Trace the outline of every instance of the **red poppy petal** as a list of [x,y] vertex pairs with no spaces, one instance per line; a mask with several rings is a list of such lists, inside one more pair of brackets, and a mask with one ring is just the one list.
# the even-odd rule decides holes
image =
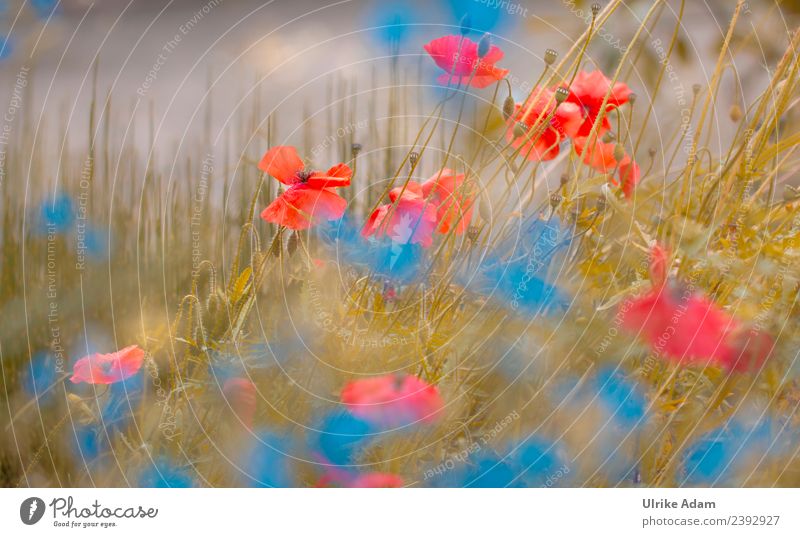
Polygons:
[[351,182],[352,171],[346,164],[341,163],[332,167],[325,173],[315,171],[307,179],[306,184],[314,188],[335,188],[349,186]]
[[267,151],[261,160],[258,166],[261,170],[270,175],[282,183],[289,185],[296,184],[299,180],[297,177],[297,172],[303,169],[304,165],[295,148],[290,146],[276,146]]
[[330,190],[326,189],[313,188],[305,184],[298,184],[287,190],[262,211],[261,219],[296,230],[307,229],[321,220],[334,220],[340,218],[344,213],[347,204],[346,200]]
[[587,138],[580,137],[573,140],[573,144],[577,154],[581,156],[584,162],[591,167],[601,172],[606,173],[613,171],[618,164],[614,157],[614,150],[615,144],[599,142],[587,147]]
[[469,75],[474,68],[477,60],[477,44],[467,38],[456,35],[449,35],[434,40],[423,46],[440,69],[457,77],[460,76]]

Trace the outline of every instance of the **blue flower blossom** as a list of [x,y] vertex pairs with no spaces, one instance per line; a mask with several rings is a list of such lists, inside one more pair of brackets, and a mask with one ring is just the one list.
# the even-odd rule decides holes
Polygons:
[[375,277],[384,278],[399,284],[408,284],[418,279],[425,273],[427,257],[424,248],[418,244],[403,244],[386,237],[378,239],[373,237],[368,239],[361,236],[361,225],[348,215],[339,220],[318,226],[316,230],[322,242],[326,244],[337,262],[354,267],[367,268]]
[[370,11],[366,23],[367,27],[373,28],[371,35],[390,47],[390,49],[396,53],[400,45],[407,38],[412,26],[411,9],[407,2],[391,1],[384,1],[376,4],[376,8]]
[[475,465],[470,466],[466,472],[462,475],[462,486],[466,488],[499,488],[520,486],[514,482],[518,474],[504,461],[494,456],[486,456],[480,458]]
[[460,21],[467,15],[471,31],[480,35],[487,32],[497,33],[511,26],[516,19],[527,14],[527,9],[523,7],[522,3],[506,3],[502,10],[499,3],[495,4],[486,1],[464,0],[447,0],[454,17],[456,27],[460,26]]
[[37,352],[31,358],[27,371],[25,371],[22,383],[24,389],[31,398],[38,397],[41,405],[51,399],[57,392],[56,388],[51,388],[58,378],[55,360],[49,353],[43,352]]
[[566,461],[562,454],[565,449],[559,443],[537,436],[532,436],[514,448],[509,450],[508,458],[518,471],[518,480],[526,486],[533,487],[548,487],[557,484],[566,485],[565,475]]
[[182,469],[165,460],[156,460],[154,464],[143,472],[139,477],[137,486],[141,488],[190,488],[195,486],[195,483],[190,472]]
[[625,379],[622,375],[611,368],[605,368],[599,372],[594,379],[594,384],[600,403],[605,406],[611,416],[626,428],[633,428],[643,424],[647,409],[647,400],[637,385]]
[[372,435],[376,432],[370,424],[365,421],[354,416],[346,411],[336,411],[325,417],[319,428],[316,443],[318,449],[328,462],[340,466],[353,464],[357,451],[364,447]]
[[32,6],[37,17],[44,19],[49,18],[52,13],[58,9],[58,0],[29,0],[31,5]]
[[75,221],[75,211],[74,204],[70,196],[64,193],[57,193],[55,196],[46,198],[40,205],[41,232],[55,231],[57,233],[62,233],[71,229]]
[[9,35],[0,34],[0,61],[4,60],[8,58],[13,54],[14,48],[14,42]]
[[292,486],[292,460],[289,455],[290,451],[290,445],[288,441],[272,432],[263,431],[258,434],[245,460],[243,472],[249,487],[283,488]]

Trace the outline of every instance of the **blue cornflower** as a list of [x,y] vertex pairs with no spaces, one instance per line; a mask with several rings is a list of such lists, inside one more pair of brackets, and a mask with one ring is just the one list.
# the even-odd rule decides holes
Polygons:
[[75,209],[71,197],[63,193],[58,193],[51,198],[49,197],[42,202],[40,206],[41,232],[47,232],[54,231],[58,233],[63,233],[70,229],[73,225],[75,221]]
[[196,486],[191,472],[180,468],[166,460],[161,459],[154,461],[153,465],[145,470],[139,477],[137,486],[141,488],[190,488]]

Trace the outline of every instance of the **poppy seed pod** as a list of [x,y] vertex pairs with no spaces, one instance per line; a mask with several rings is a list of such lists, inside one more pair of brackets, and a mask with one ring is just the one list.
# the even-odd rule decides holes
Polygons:
[[353,143],[351,146],[351,151],[354,157],[358,155],[361,151],[363,146],[359,143]]
[[591,9],[593,16],[597,16],[601,10],[602,6],[598,3],[594,3],[593,5],[592,3]]
[[619,143],[615,144],[615,145],[613,154],[616,161],[619,162],[625,157],[625,151],[623,146]]
[[460,25],[460,34],[465,37],[471,30],[471,16],[467,13],[461,18]]
[[516,123],[513,130],[513,134],[516,139],[523,136],[527,133],[528,127],[525,123],[520,121]]
[[298,233],[292,233],[289,238],[287,242],[287,252],[290,257],[296,250],[298,245]]
[[610,143],[614,141],[616,137],[615,136],[611,131],[609,131],[604,134],[601,139],[605,143]]
[[550,48],[548,48],[545,52],[544,57],[544,61],[546,65],[552,65],[555,61],[557,58],[558,54],[554,49]]
[[692,87],[693,92],[696,96],[701,90],[701,86],[699,83],[695,83]]
[[558,104],[562,103],[568,98],[570,93],[568,88],[562,86],[557,89],[555,93],[555,99]]
[[634,104],[637,98],[637,94],[632,92],[628,95],[628,101],[630,104]]
[[730,107],[729,113],[730,119],[734,122],[739,122],[741,119],[743,114],[741,109],[736,103]]
[[419,153],[415,151],[409,154],[409,161],[412,168],[415,167],[420,157]]
[[515,102],[512,96],[509,94],[506,98],[503,105],[502,111],[504,120],[508,120],[513,114],[515,109]]
[[491,45],[491,39],[490,34],[486,33],[482,37],[479,42],[477,52],[479,58],[485,57],[488,53],[490,49]]

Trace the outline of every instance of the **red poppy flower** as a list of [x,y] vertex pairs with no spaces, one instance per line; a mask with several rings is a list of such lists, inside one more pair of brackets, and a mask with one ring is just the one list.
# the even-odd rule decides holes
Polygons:
[[350,482],[348,486],[352,488],[401,488],[403,485],[403,481],[401,477],[393,474],[373,472],[373,473],[364,474],[357,477]]
[[651,251],[651,279],[655,284],[652,290],[640,297],[628,301],[621,311],[623,326],[630,331],[639,333],[657,354],[679,362],[702,365],[716,365],[730,370],[745,371],[763,364],[772,348],[772,340],[768,335],[755,331],[746,331],[739,322],[703,295],[674,288],[666,282],[666,250],[657,245]]
[[456,234],[461,234],[468,228],[471,220],[474,198],[465,188],[464,184],[465,174],[456,174],[451,170],[445,168],[434,175],[421,185],[424,198],[434,201],[437,206],[438,231],[443,234],[448,232],[454,224]]
[[575,137],[573,141],[573,146],[578,154],[587,165],[603,173],[612,173],[616,168],[618,179],[610,178],[613,184],[620,186],[626,198],[630,198],[640,179],[640,170],[638,164],[627,154],[618,162],[614,155],[615,143],[606,143],[599,141],[587,148],[587,137]]
[[645,295],[632,301],[623,316],[623,326],[632,331],[638,331],[644,339],[648,341],[653,348],[671,359],[704,365],[714,364],[723,365],[728,363],[735,350],[729,343],[729,336],[738,329],[738,323],[723,310],[701,295],[681,296],[680,290],[666,286],[654,289]]
[[566,102],[572,103],[578,106],[582,112],[583,120],[575,136],[588,136],[601,110],[606,94],[610,92],[606,107],[606,112],[596,132],[599,137],[611,129],[607,113],[628,102],[628,99],[632,92],[625,83],[618,82],[611,86],[611,82],[599,69],[591,72],[579,71],[569,88],[570,92]]
[[650,278],[654,287],[660,287],[666,283],[668,271],[669,251],[660,244],[656,243],[650,248]]
[[618,175],[621,188],[626,198],[631,198],[634,190],[640,179],[640,169],[638,165],[629,155],[626,155],[619,163]]
[[[520,154],[524,157],[536,161],[544,161],[554,159],[559,153],[559,145],[568,136],[573,136],[582,122],[581,112],[576,104],[564,102],[557,106],[553,92],[545,88],[535,88],[526,104],[516,104],[514,115],[509,118],[506,136],[514,148],[522,148]],[[527,132],[521,136],[515,136],[515,127],[520,122],[527,126]]]
[[440,84],[467,84],[479,88],[484,88],[502,79],[508,74],[508,70],[496,67],[495,63],[502,59],[504,55],[503,50],[492,44],[485,56],[480,59],[478,55],[478,44],[468,38],[456,35],[449,35],[434,40],[423,46],[435,62],[446,73],[439,76],[437,80]]
[[389,427],[398,427],[419,422],[431,422],[437,419],[443,407],[443,403],[437,388],[414,376],[399,374],[370,378],[353,381],[346,385],[341,394],[341,400],[354,415],[372,423]]
[[334,188],[349,186],[352,173],[349,167],[341,162],[326,172],[306,170],[295,148],[288,146],[279,146],[268,150],[258,165],[260,169],[289,187],[261,213],[261,219],[295,230],[307,229],[321,220],[335,220],[343,216],[346,206],[346,200],[335,193]]
[[248,379],[235,377],[226,380],[223,386],[223,393],[230,406],[233,411],[243,424],[249,428],[253,425],[257,405],[256,388],[254,384]]
[[432,235],[437,225],[437,206],[423,197],[422,187],[414,181],[409,181],[405,187],[396,187],[389,192],[390,203],[380,206],[371,214],[361,232],[364,237],[375,236],[379,237],[387,235],[395,242],[402,244],[420,244],[426,248],[431,246],[433,239]]
[[349,471],[335,467],[329,467],[316,483],[315,486],[319,488],[325,488],[335,485],[351,488],[400,488],[404,485],[401,477],[394,474],[382,473],[376,472],[359,475]]
[[79,359],[74,366],[71,382],[76,383],[84,382],[91,384],[110,384],[122,381],[136,374],[143,365],[144,357],[144,351],[136,345],[133,345],[109,354],[93,354]]

